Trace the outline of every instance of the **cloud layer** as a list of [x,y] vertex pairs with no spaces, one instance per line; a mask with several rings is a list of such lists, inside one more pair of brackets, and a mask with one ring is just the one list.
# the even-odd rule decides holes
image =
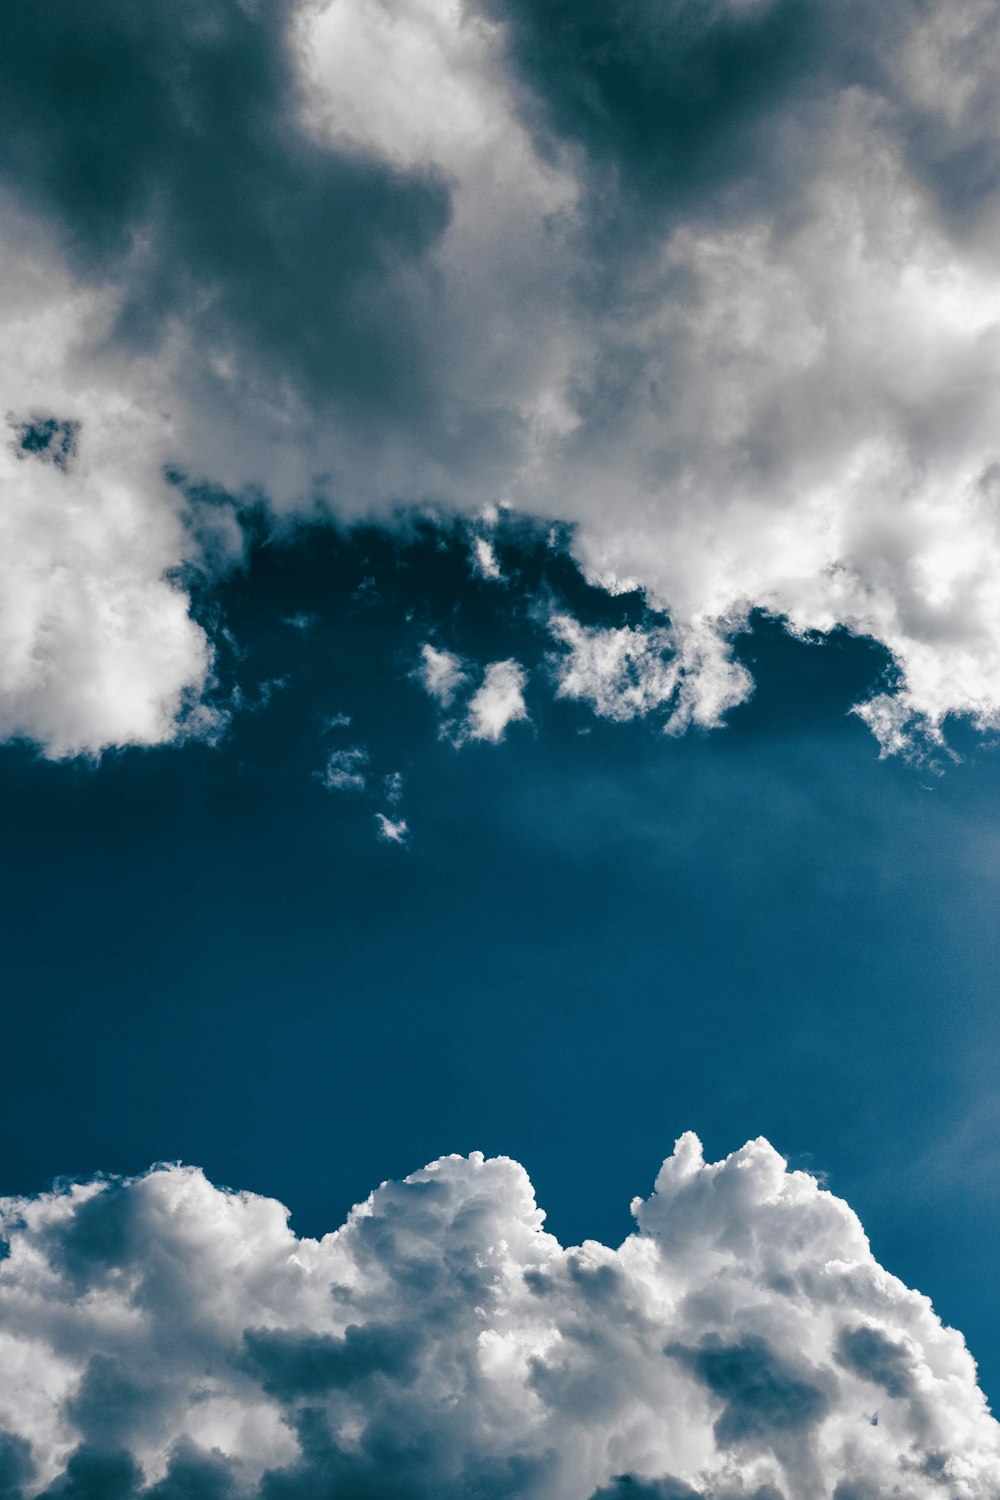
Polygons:
[[[181,497],[205,484],[266,501],[274,514],[390,515],[400,504],[452,508],[476,518],[496,502],[568,523],[579,564],[613,591],[638,584],[670,619],[674,681],[670,724],[716,723],[750,688],[727,643],[755,606],[805,634],[842,626],[886,645],[899,679],[860,710],[887,751],[938,736],[949,713],[1000,724],[998,441],[1000,91],[994,77],[1000,18],[991,0],[886,1],[875,17],[855,0],[675,0],[609,9],[601,2],[349,0],[329,8],[219,0],[141,12],[114,0],[96,28],[84,10],[47,29],[14,14],[4,31],[0,177],[5,197],[5,402],[11,433],[3,478],[22,499],[5,508],[4,630],[19,665],[0,683],[0,733],[32,736],[55,754],[168,738],[209,679],[211,649],[189,617],[176,569],[200,551]],[[27,423],[79,423],[77,476],[41,455],[14,457]],[[631,703],[663,698],[664,665],[647,657],[653,676]],[[477,571],[498,577],[488,535],[472,543]]]
[[400,1183],[385,1183],[322,1241],[296,1239],[278,1202],[214,1188],[197,1169],[163,1166],[136,1180],[99,1180],[2,1206],[9,1252],[0,1266],[0,1348],[6,1377],[0,1397],[0,1486],[5,1497],[262,1497],[536,1497],[541,1500],[822,1497],[862,1500],[884,1495],[990,1497],[1000,1483],[1000,1429],[988,1412],[961,1336],[941,1325],[928,1301],[880,1268],[851,1209],[757,1139],[717,1164],[705,1164],[696,1137],[682,1136],[649,1197],[632,1204],[638,1228],[616,1251],[594,1242],[565,1249],[545,1231],[524,1169],[508,1159],[445,1157]]

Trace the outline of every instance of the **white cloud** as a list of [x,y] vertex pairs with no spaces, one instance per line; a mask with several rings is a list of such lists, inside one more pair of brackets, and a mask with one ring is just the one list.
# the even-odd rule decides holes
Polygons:
[[[296,23],[301,90],[275,138],[302,146],[262,158],[257,244],[270,279],[231,251],[240,234],[213,235],[203,266],[169,240],[181,221],[161,211],[156,173],[181,197],[173,159],[134,157],[138,216],[132,254],[71,275],[74,195],[41,207],[36,173],[12,184],[34,215],[6,200],[2,402],[18,417],[37,411],[81,422],[77,469],[5,455],[2,476],[13,498],[3,509],[0,734],[30,736],[56,755],[172,738],[207,682],[212,656],[174,573],[194,549],[162,466],[269,499],[273,512],[387,517],[430,496],[477,522],[495,502],[571,525],[573,551],[589,577],[615,591],[637,584],[669,615],[678,681],[671,725],[713,723],[750,688],[727,643],[755,606],[804,634],[842,627],[884,643],[899,668],[899,686],[860,710],[887,750],[906,749],[957,712],[984,726],[1000,724],[1000,440],[1000,288],[997,94],[991,61],[1000,42],[1000,12],[986,0],[947,0],[917,8],[888,0],[860,43],[853,11],[806,6],[825,27],[823,59],[789,55],[790,75],[764,94],[720,186],[712,153],[703,180],[646,173],[642,213],[629,216],[628,101],[601,101],[601,48],[565,63],[583,71],[570,82],[557,54],[548,80],[532,76],[517,45],[530,7],[346,0],[339,6],[301,8]],[[296,314],[296,273],[325,263],[328,222],[309,218],[290,249],[267,188],[290,210],[317,201],[295,174],[311,170],[340,204],[343,172],[324,178],[316,152],[348,152],[345,182],[383,176],[352,221],[359,233],[392,197],[379,245],[387,295],[371,300],[347,257],[343,313],[331,270],[331,326],[352,335],[358,308],[385,321],[364,340],[370,387],[315,354],[312,326]],[[732,44],[783,6],[705,7],[679,41],[710,53],[718,25]],[[636,7],[613,23],[648,29],[648,46],[622,45],[623,67],[657,67],[666,27],[659,8]],[[165,140],[187,140],[188,118],[169,89],[162,99]],[[704,111],[736,103],[709,99],[690,112],[695,167]],[[597,138],[571,129],[574,108],[604,119]],[[490,541],[474,542],[483,576],[496,576]],[[268,108],[289,107],[277,63]],[[376,332],[394,378],[379,387]],[[35,161],[32,113],[18,160]],[[185,265],[176,287],[148,273]],[[248,150],[234,112],[230,147]],[[136,295],[160,286],[163,308]]]
[[493,544],[485,537],[475,537],[473,544],[473,551],[474,569],[482,578],[492,581],[502,581],[502,574]]
[[436,648],[427,642],[421,646],[420,661],[415,674],[427,693],[443,708],[450,707],[459,691],[466,685],[468,678],[460,657],[446,650]]
[[403,845],[408,841],[409,833],[407,821],[403,819],[394,820],[379,811],[375,816],[377,824],[377,836],[381,842]]
[[557,696],[586,701],[599,716],[622,722],[660,710],[669,710],[663,726],[669,733],[681,732],[693,723],[706,729],[719,726],[725,711],[746,698],[752,684],[744,668],[733,660],[725,644],[712,632],[689,632],[678,637],[669,627],[586,628],[571,616],[556,613],[548,620],[551,633],[568,650],[556,660]]
[[638,1229],[617,1250],[592,1242],[566,1249],[544,1230],[525,1171],[508,1159],[446,1157],[399,1183],[386,1183],[321,1242],[295,1238],[279,1203],[213,1188],[195,1168],[162,1168],[127,1182],[102,1180],[38,1198],[3,1201],[3,1228],[11,1247],[0,1277],[0,1340],[7,1379],[0,1390],[0,1427],[13,1495],[34,1496],[65,1472],[92,1477],[116,1463],[122,1500],[172,1472],[172,1493],[234,1493],[240,1497],[322,1493],[583,1500],[591,1496],[718,1500],[780,1495],[800,1500],[890,1495],[988,1500],[1000,1485],[1000,1428],[989,1414],[961,1335],[942,1326],[927,1300],[879,1267],[851,1210],[759,1140],[710,1166],[689,1134],[665,1163],[650,1199],[633,1203]]
[[[41,744],[51,757],[95,755],[108,746],[151,745],[215,728],[221,720],[200,701],[212,669],[213,654],[203,631],[191,618],[187,594],[169,575],[197,554],[185,530],[179,495],[156,470],[163,449],[163,421],[153,413],[131,412],[107,372],[80,360],[76,341],[104,333],[103,303],[76,291],[54,260],[32,242],[7,256],[0,296],[0,424],[0,523],[0,739],[26,738]],[[8,231],[20,228],[15,210],[3,202]]]
[[485,669],[483,681],[469,701],[466,715],[459,728],[457,738],[460,743],[467,740],[488,741],[495,744],[501,742],[509,724],[529,718],[522,691],[527,677],[524,670],[513,658],[489,664]]
[[364,791],[367,784],[368,752],[364,746],[354,746],[331,751],[323,770],[316,774],[322,785],[329,790],[344,791]]
[[[526,676],[524,668],[514,659],[492,662],[485,667],[481,683],[468,700],[461,719],[442,722],[440,735],[459,746],[471,740],[501,743],[509,724],[528,718],[523,692]],[[421,661],[414,675],[442,708],[452,708],[457,697],[467,689],[471,680],[469,666],[458,656],[425,643],[421,648]]]

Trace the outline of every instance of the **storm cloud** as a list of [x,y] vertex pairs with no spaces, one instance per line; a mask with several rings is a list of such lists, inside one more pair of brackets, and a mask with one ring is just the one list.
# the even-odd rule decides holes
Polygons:
[[[1,68],[5,264],[0,402],[9,416],[2,557],[0,733],[34,739],[56,756],[211,731],[212,641],[189,613],[185,569],[216,571],[240,557],[240,506],[263,504],[272,517],[391,518],[408,506],[466,515],[475,525],[474,566],[491,579],[490,516],[498,505],[565,524],[580,568],[613,592],[639,586],[662,619],[656,651],[624,640],[602,653],[563,621],[579,695],[613,718],[668,704],[670,727],[718,724],[753,688],[730,643],[755,608],[810,636],[842,628],[880,641],[895,659],[895,677],[858,708],[887,753],[938,741],[953,713],[984,727],[1000,724],[1000,641],[997,424],[1000,275],[997,253],[1000,94],[993,74],[1000,19],[989,0],[861,6],[854,0],[677,0],[623,7],[516,0],[290,3],[131,6],[111,0],[97,11],[73,4],[44,29],[23,14],[6,19]],[[215,513],[209,545],[194,513],[205,487],[232,500]]]
[[880,1494],[993,1496],[1000,1481],[1000,1429],[989,1413],[961,1335],[942,1326],[927,1300],[878,1266],[852,1210],[758,1139],[717,1164],[705,1164],[697,1138],[686,1134],[664,1164],[650,1198],[632,1203],[638,1229],[616,1250],[594,1242],[564,1249],[545,1229],[525,1171],[509,1158],[448,1157],[374,1192],[337,1231],[318,1241],[295,1238],[280,1203],[213,1187],[196,1168],[159,1167],[136,1179],[85,1182],[32,1198],[2,1201],[8,1253],[0,1265],[0,1347],[7,1377],[0,1395],[0,1485],[5,1496],[235,1497],[414,1496],[741,1500]]

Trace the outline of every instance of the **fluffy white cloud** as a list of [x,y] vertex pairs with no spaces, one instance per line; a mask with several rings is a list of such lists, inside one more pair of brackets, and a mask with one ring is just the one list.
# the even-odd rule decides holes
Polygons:
[[[65,63],[95,45],[86,30],[13,28],[5,52],[8,151],[3,399],[18,420],[38,413],[81,422],[77,469],[6,455],[3,552],[5,674],[0,681],[0,733],[34,737],[54,754],[169,738],[206,682],[211,656],[173,572],[193,551],[162,466],[268,499],[274,511],[389,516],[400,503],[438,502],[476,518],[493,502],[571,523],[573,551],[590,578],[616,591],[637,584],[669,615],[677,687],[669,724],[713,723],[750,688],[727,643],[755,606],[805,634],[842,626],[885,643],[899,668],[899,685],[859,709],[887,750],[905,749],[957,712],[984,726],[1000,724],[998,349],[1000,345],[1000,97],[990,63],[1000,44],[1000,12],[987,0],[886,1],[874,21],[855,5],[789,4],[638,5],[624,12],[584,4],[579,25],[557,26],[531,1],[347,0],[335,6],[253,11],[217,4],[212,27],[185,3],[134,27],[130,7],[109,8],[122,69],[93,96],[59,92]],[[221,123],[211,115],[215,70],[250,78]],[[581,693],[603,712],[643,701],[633,690]],[[201,144],[207,116],[216,121],[213,178],[206,184]],[[489,540],[475,540],[479,571],[494,576]],[[643,676],[658,706],[667,680]]]
[[[527,673],[516,660],[509,659],[490,663],[485,667],[481,682],[465,703],[461,718],[444,720],[440,730],[441,736],[459,746],[470,741],[486,741],[496,744],[502,741],[509,725],[529,718],[523,694]],[[414,675],[428,693],[444,709],[452,707],[459,695],[469,688],[472,679],[470,666],[454,653],[425,644],[421,648],[420,661]]]
[[328,757],[326,764],[321,772],[317,773],[317,777],[327,790],[346,791],[364,791],[367,785],[367,774],[369,762],[368,752],[364,746],[354,746],[333,750]]
[[421,648],[420,660],[415,674],[427,693],[443,708],[449,708],[460,690],[466,685],[468,678],[460,657],[446,650],[437,648],[426,642]]
[[159,1168],[134,1181],[97,1181],[38,1198],[3,1201],[2,1216],[11,1251],[0,1267],[0,1345],[6,1377],[0,1392],[0,1464],[8,1496],[247,1497],[274,1500],[329,1494],[588,1500],[592,1496],[670,1500],[872,1499],[890,1494],[987,1499],[1000,1485],[1000,1428],[989,1414],[961,1335],[942,1326],[928,1302],[878,1266],[853,1212],[759,1139],[711,1166],[688,1134],[664,1164],[650,1198],[632,1204],[638,1228],[617,1250],[592,1242],[566,1249],[544,1230],[525,1171],[509,1159],[446,1157],[399,1183],[385,1183],[322,1241],[297,1240],[277,1202],[216,1189],[195,1168]]
[[526,677],[525,671],[517,661],[509,659],[486,665],[482,682],[469,700],[465,717],[457,731],[457,744],[468,740],[486,741],[496,744],[501,742],[510,723],[527,720],[528,715],[523,693]]
[[377,825],[377,837],[383,842],[399,845],[403,845],[407,842],[409,835],[409,828],[406,820],[402,818],[395,820],[380,812],[375,814]]

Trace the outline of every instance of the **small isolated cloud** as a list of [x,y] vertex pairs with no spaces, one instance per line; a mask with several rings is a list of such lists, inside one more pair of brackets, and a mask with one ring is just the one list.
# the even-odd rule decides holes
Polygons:
[[468,683],[468,677],[460,657],[446,650],[436,648],[427,642],[421,646],[420,661],[415,674],[427,693],[443,708],[450,707],[458,693]]
[[316,622],[318,618],[316,614],[304,611],[297,611],[289,615],[282,617],[282,623],[302,633],[308,632]]
[[386,1182],[321,1241],[296,1238],[280,1203],[216,1188],[195,1168],[161,1167],[133,1180],[102,1179],[32,1198],[0,1200],[0,1227],[10,1247],[0,1275],[0,1487],[10,1500],[46,1495],[71,1500],[163,1500],[196,1495],[231,1500],[305,1500],[305,1496],[398,1496],[460,1500],[866,1500],[897,1494],[911,1500],[993,1500],[1000,1491],[1000,1427],[990,1414],[961,1334],[942,1325],[929,1302],[878,1265],[854,1212],[758,1138],[718,1163],[705,1163],[697,1138],[685,1135],[662,1167],[651,1195],[632,1204],[637,1228],[617,1250],[592,1241],[566,1248],[546,1231],[525,1170],[507,1158],[447,1156],[400,1182]]
[[883,0],[876,6],[806,0],[579,2],[579,25],[538,0],[248,5],[146,5],[105,0],[99,33],[86,6],[62,7],[59,27],[38,27],[30,6],[12,6],[0,58],[2,245],[0,412],[13,413],[0,471],[8,491],[0,520],[0,736],[32,738],[54,756],[175,738],[211,684],[212,653],[178,577],[205,552],[162,480],[167,465],[258,502],[270,520],[393,518],[433,496],[476,531],[472,562],[484,578],[500,575],[489,533],[494,502],[556,525],[591,584],[638,589],[671,620],[680,675],[669,727],[715,723],[752,685],[731,659],[731,637],[760,609],[801,635],[846,630],[880,643],[895,661],[894,687],[859,710],[887,754],[939,739],[950,714],[986,729],[1000,727],[1000,234],[1000,139],[997,74],[1000,8],[990,0]]
[[489,664],[485,670],[483,681],[469,701],[467,712],[459,730],[459,742],[470,740],[488,741],[497,744],[503,740],[507,727],[514,722],[527,720],[528,714],[523,695],[526,673],[519,663],[511,658]]
[[394,820],[382,812],[377,812],[375,816],[377,825],[377,835],[380,841],[398,845],[402,845],[407,842],[409,835],[408,823],[405,819]]
[[473,544],[473,559],[474,571],[482,578],[493,581],[501,581],[503,576],[496,554],[493,543],[485,537],[475,537]]
[[324,768],[317,776],[323,786],[328,790],[343,791],[364,791],[367,784],[368,753],[364,746],[353,746],[331,752]]
[[[218,729],[221,719],[201,699],[212,675],[213,653],[203,629],[191,618],[188,596],[167,575],[188,560],[193,550],[175,498],[163,480],[145,497],[137,491],[134,472],[118,450],[107,420],[83,428],[78,418],[12,418],[13,442],[0,444],[0,740],[26,738],[41,744],[51,758],[98,754],[107,746],[152,745]],[[0,369],[0,395],[17,377]]]

